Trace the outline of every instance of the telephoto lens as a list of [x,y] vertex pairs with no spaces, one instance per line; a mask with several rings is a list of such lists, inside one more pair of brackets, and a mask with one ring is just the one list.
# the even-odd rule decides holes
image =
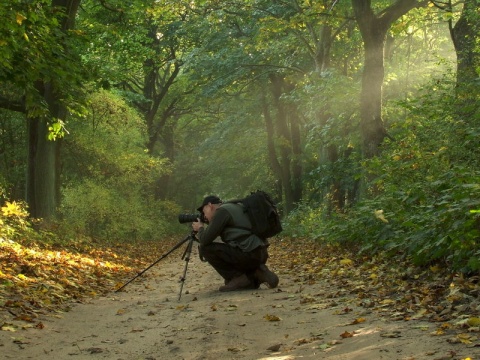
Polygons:
[[180,214],[178,217],[179,222],[183,224],[184,223],[192,222],[196,222],[199,220],[197,219],[202,219],[203,215],[204,214]]

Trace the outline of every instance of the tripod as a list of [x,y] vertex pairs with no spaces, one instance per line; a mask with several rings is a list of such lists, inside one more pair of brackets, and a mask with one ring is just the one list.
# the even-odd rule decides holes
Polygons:
[[181,246],[185,243],[188,242],[187,246],[182,256],[182,260],[185,260],[185,265],[184,270],[182,276],[180,280],[181,284],[178,300],[178,302],[181,298],[184,283],[186,279],[186,275],[194,240],[197,240],[195,234],[197,233],[193,230],[189,235],[179,242],[170,250],[146,268],[140,272],[134,277],[128,281],[114,292],[119,292],[134,280],[143,274],[159,262]]

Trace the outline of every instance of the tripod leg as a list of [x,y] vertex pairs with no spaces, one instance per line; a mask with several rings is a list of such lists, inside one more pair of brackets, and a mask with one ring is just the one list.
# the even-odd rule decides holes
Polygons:
[[179,294],[178,301],[180,301],[184,284],[186,277],[188,265],[190,258],[193,245],[193,242],[195,238],[192,236],[182,257],[185,261],[185,264],[183,274],[180,280],[181,284]]
[[191,240],[195,237],[191,234],[184,239],[176,244],[173,248],[163,255],[153,263],[139,273],[134,277],[128,281],[115,291],[115,292],[119,292],[120,291],[130,283],[137,278],[142,275],[152,267],[155,265],[170,254],[177,249],[183,244],[189,240]]

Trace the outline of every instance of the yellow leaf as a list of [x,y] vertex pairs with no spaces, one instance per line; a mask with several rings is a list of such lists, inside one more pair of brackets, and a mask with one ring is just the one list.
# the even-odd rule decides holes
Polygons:
[[385,223],[388,223],[388,221],[385,217],[383,213],[385,211],[381,210],[376,210],[374,213],[375,217]]
[[427,309],[423,308],[419,310],[416,314],[411,317],[414,320],[418,319],[424,316],[428,311]]
[[472,327],[476,327],[480,326],[480,318],[476,317],[472,317],[467,320],[467,324]]
[[17,13],[16,16],[16,22],[20,25],[22,25],[23,21],[27,19],[24,15]]
[[461,334],[457,335],[457,338],[464,344],[470,344],[472,343],[471,338],[472,338],[471,335],[463,333],[464,334]]
[[7,201],[3,207],[1,208],[4,216],[25,216],[26,214],[22,207],[14,201],[13,202],[9,202]]
[[341,261],[340,259],[340,264],[343,266],[351,266],[353,263],[353,261],[349,259],[342,259]]
[[391,299],[384,299],[386,300],[382,300],[381,303],[382,304],[386,305],[390,304],[395,303],[395,301]]
[[364,318],[359,318],[355,319],[352,323],[353,324],[357,324],[365,322],[367,320]]
[[17,332],[16,331],[16,329],[12,326],[6,325],[2,325],[0,329],[3,331]]

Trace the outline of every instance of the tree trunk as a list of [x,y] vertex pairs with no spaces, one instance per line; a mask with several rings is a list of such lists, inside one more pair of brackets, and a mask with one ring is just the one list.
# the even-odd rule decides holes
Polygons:
[[[174,120],[177,103],[179,98],[174,99],[166,104],[166,98],[177,77],[180,74],[181,62],[176,60],[175,47],[170,47],[170,59],[173,64],[169,65],[159,64],[159,60],[161,52],[159,39],[157,37],[158,29],[156,25],[152,23],[148,36],[152,42],[154,50],[156,48],[158,58],[151,58],[144,61],[143,67],[144,71],[143,88],[143,95],[149,102],[138,103],[137,106],[144,115],[144,119],[147,126],[148,136],[147,148],[150,154],[155,155],[160,154],[168,159],[172,164],[174,160],[174,125],[170,123]],[[154,192],[155,199],[165,199],[168,194],[171,174],[163,174],[156,182]]]
[[[48,139],[50,123],[51,119],[66,120],[66,109],[59,99],[60,95],[52,84],[39,79],[35,85],[48,107],[50,117],[34,118],[27,118],[28,136],[28,145],[26,199],[32,217],[48,219],[54,217],[59,202],[60,186],[60,140],[52,141]],[[53,0],[51,6],[57,10],[61,9],[65,14],[60,23],[60,31],[65,32],[73,28],[76,14],[81,0]]]
[[416,7],[425,6],[428,2],[413,0],[398,0],[390,6],[382,11],[377,16],[373,11],[371,7],[371,0],[352,0],[353,7],[357,23],[359,27],[364,43],[365,56],[364,69],[362,78],[361,103],[361,132],[363,140],[363,153],[365,158],[370,158],[379,154],[379,148],[384,139],[387,135],[382,117],[382,89],[384,78],[384,50],[387,32],[393,22],[412,9]]
[[60,168],[58,158],[58,153],[60,149],[60,140],[52,141],[48,139],[49,125],[45,119],[27,119],[28,123],[29,140],[27,186],[27,190],[26,199],[29,206],[30,214],[33,218],[42,218],[47,219],[53,217],[59,202],[59,184],[58,179]]
[[296,203],[301,200],[302,192],[302,187],[301,183],[302,179],[303,168],[301,164],[301,150],[300,127],[297,111],[294,105],[289,106],[282,101],[281,96],[291,91],[290,87],[280,75],[270,74],[270,90],[272,95],[274,110],[274,121],[272,121],[272,117],[268,111],[268,105],[264,111],[264,115],[267,126],[267,133],[271,135],[269,151],[270,160],[273,165],[272,167],[280,180],[284,195],[284,210],[287,215],[294,208]]
[[294,203],[298,203],[302,199],[303,191],[303,176],[302,155],[301,140],[300,121],[297,108],[293,106],[289,115],[290,121],[290,127],[292,147],[292,157],[291,162],[292,176],[293,198]]
[[[162,142],[164,146],[164,156],[169,159],[170,163],[174,163],[175,159],[175,148],[174,135],[175,123],[171,122],[162,128]],[[165,200],[168,196],[171,177],[172,177],[170,171],[164,174],[157,180],[155,188],[155,200]]]
[[362,77],[362,83],[360,111],[361,117],[361,131],[363,142],[363,152],[365,157],[368,158],[378,155],[379,147],[385,138],[386,132],[382,116],[382,89],[384,78],[384,64],[383,53],[384,37],[385,33],[377,32],[373,32],[370,36],[366,37],[364,42],[365,54],[365,62]]
[[480,54],[478,50],[478,46],[480,26],[480,2],[477,0],[465,0],[461,16],[453,28],[450,26],[450,31],[457,57],[457,93],[460,100],[464,100],[468,102],[474,102],[479,89],[477,80],[479,76],[478,70],[480,67]]
[[267,147],[269,163],[272,170],[274,174],[280,178],[276,183],[276,201],[279,203],[283,203],[283,183],[280,175],[281,173],[281,166],[279,162],[276,154],[275,145],[275,133],[272,116],[271,116],[267,99],[264,92],[262,94],[262,109],[267,135]]

